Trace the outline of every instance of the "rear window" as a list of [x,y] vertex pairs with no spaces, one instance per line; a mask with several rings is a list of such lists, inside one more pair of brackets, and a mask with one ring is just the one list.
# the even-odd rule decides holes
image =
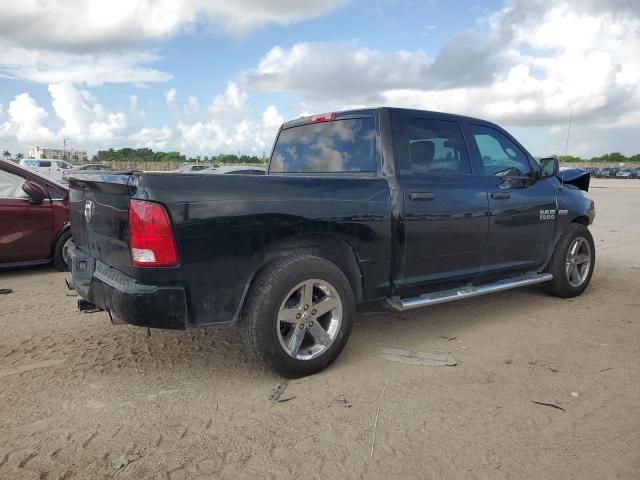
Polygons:
[[296,126],[282,130],[277,140],[270,164],[270,173],[326,173],[349,172],[373,172],[377,171],[376,148],[376,137],[375,122],[372,117],[340,120]]

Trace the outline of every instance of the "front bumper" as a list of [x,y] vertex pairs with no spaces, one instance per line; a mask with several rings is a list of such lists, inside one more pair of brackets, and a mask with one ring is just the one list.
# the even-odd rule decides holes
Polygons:
[[183,287],[149,285],[137,283],[135,279],[103,263],[73,245],[68,249],[68,261],[72,278],[67,280],[69,287],[75,290],[83,299],[101,309],[107,311],[114,323],[126,323],[144,327],[170,329],[186,329],[189,322],[185,291]]

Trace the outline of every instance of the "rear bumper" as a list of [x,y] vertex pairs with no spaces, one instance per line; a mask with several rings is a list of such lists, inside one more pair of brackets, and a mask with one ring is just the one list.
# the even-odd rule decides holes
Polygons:
[[68,260],[72,278],[67,282],[83,299],[108,312],[114,323],[126,323],[144,327],[170,329],[186,329],[189,322],[185,291],[183,287],[149,285],[137,283],[135,279],[99,261],[72,245],[68,251]]

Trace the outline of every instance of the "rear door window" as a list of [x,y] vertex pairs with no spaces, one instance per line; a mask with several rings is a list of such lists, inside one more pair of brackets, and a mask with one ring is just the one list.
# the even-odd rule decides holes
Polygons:
[[406,138],[412,173],[417,174],[471,174],[471,167],[461,130],[457,122],[451,121],[418,118],[410,120],[407,124]]
[[376,141],[376,130],[374,117],[365,118],[347,119],[301,125],[283,129],[278,137],[271,160],[270,173],[312,173],[377,172]]

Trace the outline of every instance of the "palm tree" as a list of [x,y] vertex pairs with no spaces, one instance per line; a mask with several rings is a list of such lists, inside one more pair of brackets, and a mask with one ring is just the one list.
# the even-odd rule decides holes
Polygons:
[[11,158],[11,154],[8,150],[4,150],[2,154],[5,159],[8,160]]
[[18,155],[17,153],[15,157],[17,161],[18,162],[19,162],[24,158],[24,154],[20,153],[18,153]]

